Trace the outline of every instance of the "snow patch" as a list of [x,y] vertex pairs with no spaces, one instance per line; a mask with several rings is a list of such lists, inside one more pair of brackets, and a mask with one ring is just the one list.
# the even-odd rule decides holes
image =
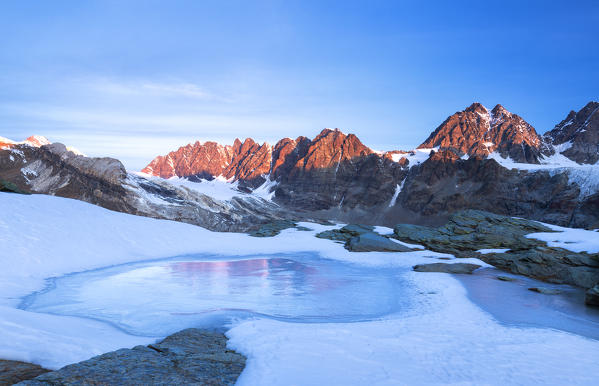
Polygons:
[[275,195],[276,186],[278,185],[278,182],[270,179],[270,175],[266,175],[266,181],[261,185],[257,188],[252,191],[252,194],[262,198],[268,201],[272,201],[272,200]]
[[504,253],[509,251],[510,249],[495,248],[492,248],[488,249],[480,249],[475,252],[477,252],[482,254],[499,253]]
[[544,225],[556,231],[557,232],[542,232],[529,234],[525,237],[547,242],[547,245],[553,247],[557,247],[576,252],[599,253],[599,233],[595,231],[575,228],[567,228],[549,224],[542,224]]
[[397,199],[402,189],[405,182],[406,176],[401,182],[401,183],[396,185],[396,188],[388,207],[392,207],[395,206],[396,202]]

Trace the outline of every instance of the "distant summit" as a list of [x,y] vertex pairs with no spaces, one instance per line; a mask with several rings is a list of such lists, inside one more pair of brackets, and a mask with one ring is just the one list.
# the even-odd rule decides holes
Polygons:
[[599,102],[593,101],[587,104],[579,112],[571,111],[566,118],[558,124],[552,130],[545,134],[545,140],[551,143],[565,156],[579,163],[594,164],[599,161]]
[[528,163],[538,163],[543,149],[541,138],[532,126],[519,116],[508,111],[499,103],[491,111],[479,103],[474,103],[467,108],[450,116],[438,127],[431,134],[418,148],[435,148],[439,150],[450,150],[459,155],[486,157],[495,151],[505,158],[509,157],[517,162]]

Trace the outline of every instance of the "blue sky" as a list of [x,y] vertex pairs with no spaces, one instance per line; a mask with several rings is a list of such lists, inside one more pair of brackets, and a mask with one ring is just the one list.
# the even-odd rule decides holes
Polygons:
[[449,115],[478,101],[490,108],[499,103],[528,120],[541,134],[554,126],[571,110],[580,108],[589,101],[599,99],[599,2],[595,1],[361,1],[6,1],[0,2],[0,135],[19,140],[36,133],[78,148],[86,154],[118,157],[131,169],[139,169],[156,156],[198,139],[231,142],[236,137],[273,142],[282,137],[315,136],[323,127],[335,127],[357,134],[365,144],[379,150],[414,148]]

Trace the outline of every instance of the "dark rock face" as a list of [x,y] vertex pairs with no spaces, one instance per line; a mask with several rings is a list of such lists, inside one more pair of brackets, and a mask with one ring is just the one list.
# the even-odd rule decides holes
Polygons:
[[429,264],[425,264],[415,265],[413,268],[414,271],[419,272],[437,272],[457,274],[472,274],[473,271],[481,267],[481,266],[476,264],[462,263],[433,263]]
[[581,198],[579,186],[569,182],[567,174],[544,171],[530,172],[504,168],[493,159],[471,158],[467,160],[459,159],[455,153],[448,151],[434,153],[425,163],[411,169],[409,174],[397,199],[397,205],[414,213],[425,216],[448,216],[457,211],[467,208],[483,210],[500,214],[523,217],[564,226],[577,226],[590,227],[599,226],[599,213],[585,208],[599,204],[599,199],[593,196]]
[[47,373],[29,381],[21,382],[20,385],[49,385],[86,384],[121,385],[126,384],[155,385],[160,384],[183,385],[234,385],[245,366],[245,357],[227,348],[225,335],[196,329],[187,329],[172,335],[157,344],[147,346],[138,346],[131,349],[123,349],[101,355],[79,363],[66,366],[59,370]]
[[510,157],[518,162],[537,163],[542,149],[541,137],[536,133],[535,129],[518,115],[510,113],[499,104],[490,111],[479,103],[474,103],[464,111],[458,112],[446,119],[429,137],[419,148],[437,148],[452,151],[460,156],[464,155],[485,157],[496,150],[504,157]]
[[599,159],[599,102],[590,102],[578,112],[571,111],[563,121],[556,125],[554,129],[545,134],[546,141],[551,143],[559,149],[560,145],[566,149],[562,150],[562,154],[580,164],[595,164]]
[[[394,230],[395,237],[402,241],[424,245],[428,249],[441,252],[454,254],[458,257],[476,257],[500,269],[554,283],[564,283],[589,288],[599,281],[599,254],[577,253],[559,248],[548,247],[545,242],[524,237],[529,233],[540,232],[551,232],[551,230],[538,223],[528,220],[503,216],[475,210],[466,210],[453,215],[445,226],[434,228],[404,224],[397,225]],[[480,254],[475,251],[482,249],[499,249],[510,249],[503,253]]]
[[22,381],[31,379],[48,372],[49,370],[43,368],[38,365],[24,362],[7,360],[0,360],[0,385],[12,385]]

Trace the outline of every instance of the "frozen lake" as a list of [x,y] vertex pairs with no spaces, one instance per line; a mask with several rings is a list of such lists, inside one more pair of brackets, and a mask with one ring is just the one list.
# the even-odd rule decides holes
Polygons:
[[211,328],[222,328],[231,320],[256,316],[299,322],[350,322],[370,320],[386,315],[408,310],[415,291],[402,277],[403,268],[368,268],[321,258],[314,254],[305,253],[290,255],[264,255],[237,257],[207,256],[188,256],[172,259],[120,265],[107,268],[72,274],[50,280],[46,289],[25,298],[20,307],[30,311],[91,318],[107,322],[131,334],[145,336],[163,336],[191,326]]
[[[236,320],[255,316],[300,323],[353,322],[376,320],[390,315],[399,316],[413,312],[426,312],[426,293],[419,292],[406,275],[408,267],[371,268],[322,258],[312,253],[236,256],[195,255],[169,259],[125,264],[52,278],[45,289],[24,298],[20,308],[35,312],[91,318],[108,323],[132,335],[147,336],[164,336],[188,327],[224,329]],[[467,290],[469,299],[494,317],[500,323],[525,327],[554,328],[599,340],[599,310],[584,307],[581,290],[566,286],[554,286],[519,276],[515,282],[497,281],[498,269],[484,268],[471,275],[455,275]],[[563,295],[545,295],[527,291],[531,285],[563,289]]]

